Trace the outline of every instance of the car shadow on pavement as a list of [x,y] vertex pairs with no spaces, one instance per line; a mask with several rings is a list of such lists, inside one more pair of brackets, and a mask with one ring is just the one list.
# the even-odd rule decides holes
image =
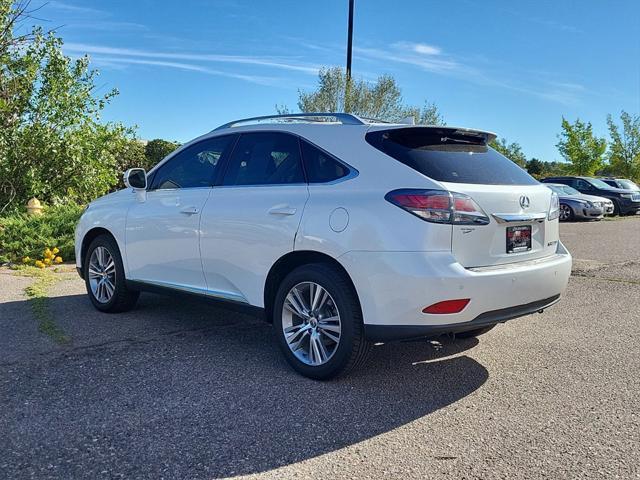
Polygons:
[[118,316],[96,313],[83,294],[50,298],[50,307],[60,325],[75,338],[73,345],[42,357],[17,362],[0,370],[0,396],[7,399],[0,414],[0,426],[5,433],[0,441],[4,465],[22,465],[22,472],[33,471],[66,478],[94,478],[102,472],[138,478],[216,478],[267,471],[350,446],[415,421],[461,399],[480,388],[488,378],[487,369],[463,352],[477,345],[478,341],[441,338],[438,344],[423,340],[376,346],[364,367],[339,380],[320,382],[303,378],[289,369],[273,341],[271,327],[261,321],[194,301],[145,295],[136,310]]

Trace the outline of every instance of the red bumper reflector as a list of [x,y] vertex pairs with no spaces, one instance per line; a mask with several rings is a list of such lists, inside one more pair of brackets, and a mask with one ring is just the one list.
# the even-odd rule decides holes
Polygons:
[[470,299],[457,299],[451,300],[443,301],[436,303],[424,308],[422,311],[423,313],[432,314],[452,314],[461,312],[467,305],[470,301]]

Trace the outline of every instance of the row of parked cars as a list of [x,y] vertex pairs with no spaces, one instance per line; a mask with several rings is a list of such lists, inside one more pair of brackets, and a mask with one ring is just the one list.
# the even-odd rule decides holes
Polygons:
[[546,178],[542,180],[551,190],[558,194],[560,201],[560,221],[571,221],[577,219],[601,219],[605,215],[633,215],[640,211],[640,187],[629,179],[611,178],[597,178],[577,176],[563,176]]

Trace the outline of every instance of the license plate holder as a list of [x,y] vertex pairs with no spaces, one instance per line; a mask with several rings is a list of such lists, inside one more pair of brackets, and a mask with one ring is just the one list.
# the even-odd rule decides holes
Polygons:
[[521,225],[519,226],[510,226],[506,228],[506,253],[517,253],[531,250],[531,235],[532,229],[531,225]]

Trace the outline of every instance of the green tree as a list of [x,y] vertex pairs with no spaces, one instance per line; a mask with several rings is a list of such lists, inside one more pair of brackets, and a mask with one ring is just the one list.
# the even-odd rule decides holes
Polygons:
[[527,160],[524,154],[520,145],[516,142],[508,143],[505,138],[500,138],[502,139],[497,139],[490,142],[490,146],[503,155],[511,160],[522,168],[526,168],[527,164]]
[[557,146],[560,153],[569,163],[567,167],[568,172],[578,175],[593,175],[598,169],[602,167],[604,154],[607,146],[605,139],[594,136],[591,123],[585,123],[577,119],[573,124],[562,118],[562,129]]
[[122,173],[131,168],[140,167],[148,170],[151,166],[148,163],[145,153],[145,143],[136,138],[130,138],[122,142],[122,146],[118,151],[116,158],[116,172],[120,177],[116,188],[124,188],[124,183],[122,179]]
[[[365,118],[371,118],[390,121],[398,121],[413,116],[416,122],[437,125],[445,125],[444,120],[435,104],[426,102],[423,108],[405,105],[400,89],[392,76],[386,75],[380,76],[375,83],[371,84],[361,79],[348,79],[343,69],[336,67],[322,69],[319,73],[318,86],[314,91],[308,92],[298,91],[298,108],[300,112],[341,112],[352,113]],[[276,107],[278,113],[285,114],[290,112],[286,106]]]
[[146,164],[145,168],[149,169],[155,165],[165,157],[179,147],[180,143],[159,139],[153,139],[146,144],[145,148]]
[[609,161],[609,168],[607,169],[617,176],[640,180],[640,116],[633,116],[622,110],[620,117],[622,124],[622,131],[620,131],[618,125],[615,124],[611,115],[607,115],[607,123],[611,139],[607,156]]
[[543,162],[536,158],[533,158],[526,163],[526,168],[528,173],[536,177],[540,177],[544,171],[544,166],[545,166]]
[[118,152],[134,133],[119,123],[100,123],[100,113],[117,92],[113,90],[103,95],[97,95],[95,82],[97,71],[90,69],[88,57],[73,60],[62,53],[62,40],[52,32],[46,33],[37,26],[27,35],[15,36],[14,31],[25,15],[25,3],[15,5],[9,0],[0,0],[0,211],[13,209],[23,205],[33,195],[48,203],[68,200],[86,202],[106,192],[117,183],[119,175],[116,168]]

